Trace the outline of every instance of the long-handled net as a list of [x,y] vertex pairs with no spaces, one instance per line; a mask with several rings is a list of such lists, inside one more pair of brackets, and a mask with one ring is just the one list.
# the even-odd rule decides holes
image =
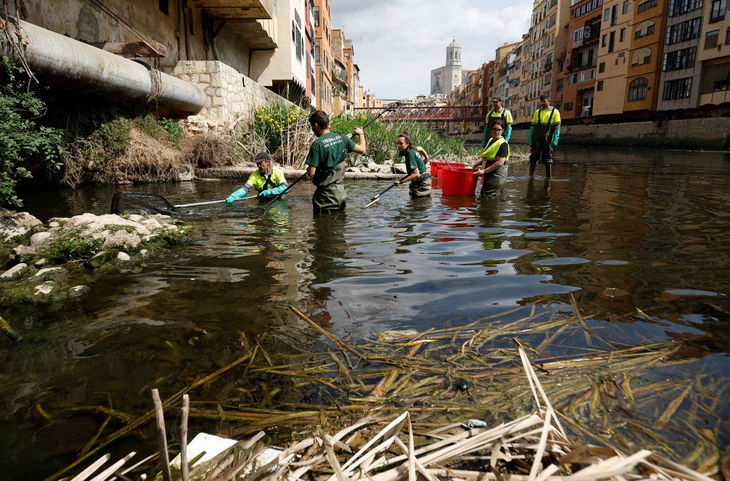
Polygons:
[[169,215],[173,215],[177,207],[171,204],[162,196],[154,193],[136,192],[118,192],[112,197],[111,210],[112,214],[128,213],[131,214],[142,214],[151,212]]

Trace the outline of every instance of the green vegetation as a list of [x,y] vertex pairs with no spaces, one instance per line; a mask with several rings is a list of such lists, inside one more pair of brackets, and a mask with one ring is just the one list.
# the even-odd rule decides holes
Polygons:
[[62,140],[62,130],[37,125],[36,121],[46,114],[45,104],[38,98],[34,89],[19,78],[26,72],[21,68],[16,67],[7,57],[3,57],[0,69],[0,144],[0,207],[22,207],[23,203],[16,193],[16,185],[20,180],[31,178],[32,174],[25,164],[29,161],[38,160],[43,167],[53,170],[59,170],[63,163],[67,153]]
[[256,135],[264,139],[264,143],[268,152],[272,153],[276,152],[285,140],[287,132],[294,127],[300,118],[306,118],[305,112],[301,109],[294,105],[282,102],[275,103],[257,107],[254,114],[254,131]]
[[[399,156],[395,144],[396,136],[404,131],[408,132],[414,145],[423,147],[430,155],[440,150],[445,155],[456,155],[460,157],[477,154],[475,150],[467,149],[463,138],[445,138],[427,129],[425,124],[413,121],[392,123],[379,119],[367,127],[365,134],[368,152],[368,157],[373,158],[375,162],[381,164],[387,159],[394,159]],[[373,119],[373,115],[342,115],[333,117],[330,127],[332,131],[350,135],[355,127],[362,127]]]

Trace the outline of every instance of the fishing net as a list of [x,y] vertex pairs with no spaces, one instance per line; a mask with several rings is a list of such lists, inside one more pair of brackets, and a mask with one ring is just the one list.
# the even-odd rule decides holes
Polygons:
[[175,207],[168,202],[165,198],[160,195],[152,193],[136,192],[118,192],[112,197],[111,214],[142,214],[151,212],[172,215],[175,211]]

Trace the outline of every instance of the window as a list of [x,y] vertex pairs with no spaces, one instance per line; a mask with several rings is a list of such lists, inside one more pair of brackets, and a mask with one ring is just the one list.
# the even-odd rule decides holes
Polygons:
[[670,0],[669,9],[669,16],[672,17],[679,16],[695,10],[703,8],[703,0]]
[[650,48],[646,47],[637,50],[632,57],[632,67],[646,64],[651,61],[651,56],[652,52]]
[[[618,5],[614,5],[612,8],[611,24],[609,25],[613,26],[616,25],[617,21],[618,13]],[[656,0],[651,0],[654,1],[656,2]]]
[[653,34],[655,26],[655,22],[650,20],[646,20],[648,21],[643,22],[636,27],[635,34],[635,39],[637,39]]
[[664,54],[662,70],[666,72],[690,68],[693,68],[695,63],[696,57],[697,47],[691,47]]
[[720,21],[724,19],[727,6],[727,0],[714,0],[711,2],[710,17],[709,23],[712,23]]
[[725,45],[730,45],[730,28],[729,26],[726,32]]
[[159,8],[160,12],[164,13],[164,14],[169,16],[169,7],[168,0],[159,0]]
[[648,0],[639,4],[637,8],[637,13],[642,13],[658,5],[658,0]]
[[609,41],[608,52],[611,53],[614,51],[615,43],[615,31],[609,33]]
[[638,77],[630,82],[629,86],[628,97],[628,101],[631,102],[643,101],[646,100],[648,91],[648,80],[642,77]]
[[692,78],[687,78],[681,79],[667,81],[664,83],[663,100],[671,100],[689,98],[691,93],[692,82]]
[[563,90],[564,80],[562,79],[558,79],[556,82],[556,92],[562,92]]
[[622,42],[625,40],[626,36],[626,28],[622,28],[620,31],[620,40],[618,41]]
[[564,110],[567,112],[569,112],[573,110],[573,102],[566,102],[564,105]]
[[597,84],[597,91],[603,91],[604,81],[598,81]]
[[718,44],[719,34],[719,30],[714,30],[706,33],[705,41],[704,46],[704,50],[715,48]]
[[599,73],[604,73],[605,71],[605,62],[601,62],[599,65]]
[[320,48],[320,41],[315,41],[315,50],[314,54],[315,62],[320,63],[321,63]]
[[606,8],[604,12],[604,22],[608,22],[610,17],[610,8]]
[[602,37],[602,47],[606,47],[607,43],[607,34],[604,34]]
[[313,10],[314,21],[314,25],[315,27],[319,27],[320,25],[320,10],[318,6],[315,6]]
[[545,78],[544,84],[547,85],[549,85],[551,82],[551,73],[550,73],[546,75]]
[[624,15],[628,13],[629,9],[629,0],[624,0],[623,4],[622,13]]
[[700,22],[700,18],[696,18],[667,27],[667,35],[665,41],[667,45],[678,43],[697,38],[699,37]]

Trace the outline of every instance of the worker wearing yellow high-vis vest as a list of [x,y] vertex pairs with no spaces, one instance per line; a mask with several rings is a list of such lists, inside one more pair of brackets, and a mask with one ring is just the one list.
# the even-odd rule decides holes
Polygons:
[[484,149],[491,134],[491,128],[494,121],[500,118],[506,125],[503,136],[508,142],[510,139],[512,129],[513,117],[510,111],[502,107],[502,99],[498,96],[492,97],[492,109],[488,113],[485,120],[485,126],[481,145]]
[[561,119],[559,111],[555,108],[550,106],[550,99],[543,94],[540,98],[540,103],[541,107],[533,115],[528,136],[528,144],[531,150],[529,159],[530,163],[530,169],[529,174],[531,178],[534,174],[535,167],[538,161],[542,162],[545,166],[546,174],[547,179],[551,177],[551,170],[553,149],[557,146],[560,133]]
[[491,138],[488,140],[484,149],[480,155],[480,161],[472,166],[475,170],[474,175],[483,175],[482,187],[480,195],[484,197],[494,196],[499,194],[506,180],[508,173],[508,162],[510,154],[510,150],[509,145],[503,134],[507,127],[505,123],[500,119],[496,119],[491,126]]

